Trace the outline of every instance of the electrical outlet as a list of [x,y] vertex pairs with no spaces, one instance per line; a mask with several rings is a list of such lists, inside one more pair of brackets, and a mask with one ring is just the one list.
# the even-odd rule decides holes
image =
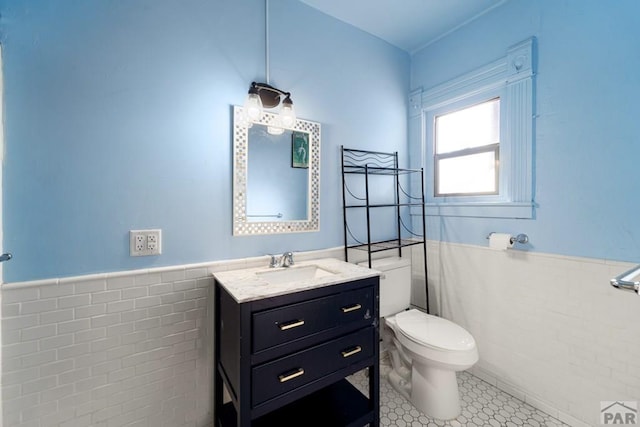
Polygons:
[[161,254],[161,229],[150,229],[148,230],[130,230],[130,256],[142,256],[157,255]]
[[142,234],[137,234],[134,236],[135,238],[134,244],[135,248],[135,252],[140,252],[144,250],[145,248],[146,237]]
[[160,236],[161,230],[149,230],[147,233],[146,249],[150,251],[154,254],[159,254],[160,244]]

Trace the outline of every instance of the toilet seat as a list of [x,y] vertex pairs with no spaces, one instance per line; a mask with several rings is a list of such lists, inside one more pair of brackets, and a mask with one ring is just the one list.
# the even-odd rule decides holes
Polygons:
[[398,330],[407,338],[421,345],[442,351],[449,351],[453,352],[468,351],[475,349],[476,345],[474,338],[470,333],[460,326],[446,319],[441,318],[423,313],[415,309],[411,309],[397,314],[395,318]]

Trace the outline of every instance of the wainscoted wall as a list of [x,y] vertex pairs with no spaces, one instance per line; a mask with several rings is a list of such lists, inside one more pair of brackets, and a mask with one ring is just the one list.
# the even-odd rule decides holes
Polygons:
[[[267,256],[238,260],[2,285],[1,291],[2,305],[2,373],[3,425],[15,427],[127,426],[208,427],[212,421],[213,318],[212,291],[214,271],[267,265]],[[516,251],[492,251],[485,247],[430,241],[428,247],[431,310],[467,328],[477,340],[481,358],[472,373],[573,426],[597,425],[601,400],[638,400],[640,392],[640,296],[612,288],[607,280],[632,265],[625,263]],[[424,306],[424,287],[421,250],[417,245],[413,249],[414,286],[413,304]],[[326,257],[343,258],[342,248],[295,254],[298,260]]]
[[[3,425],[14,427],[81,426],[104,427],[129,426],[203,427],[212,425],[213,305],[213,271],[268,265],[267,256],[229,261],[9,284],[2,285],[2,375]],[[295,254],[298,260],[323,257],[342,257],[339,249]]]
[[211,394],[210,373],[212,332],[208,299],[213,280],[206,266],[122,273],[6,285],[2,289],[2,376],[4,408],[4,426],[114,426],[137,425],[173,426],[207,426],[211,417],[210,404]]
[[[561,256],[516,250],[496,251],[484,247],[431,241],[428,247],[431,307],[433,311],[460,324],[472,333],[478,344],[481,359],[471,372],[572,426],[599,425],[600,401],[640,400],[640,297],[634,293],[615,289],[609,285],[609,280],[634,265],[605,260]],[[418,274],[421,270],[419,264],[414,262],[413,266]],[[422,292],[421,283],[413,291]]]

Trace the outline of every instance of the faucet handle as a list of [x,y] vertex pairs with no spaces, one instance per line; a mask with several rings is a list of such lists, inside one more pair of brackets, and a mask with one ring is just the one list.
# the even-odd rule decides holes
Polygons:
[[292,252],[286,252],[284,255],[285,258],[287,259],[288,263],[289,266],[294,265],[293,254]]
[[269,254],[267,255],[271,257],[269,267],[271,268],[275,268],[279,266],[279,263],[277,258],[276,255]]

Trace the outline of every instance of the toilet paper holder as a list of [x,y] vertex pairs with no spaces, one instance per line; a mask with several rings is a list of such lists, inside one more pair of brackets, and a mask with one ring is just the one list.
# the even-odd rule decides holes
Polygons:
[[[521,244],[525,244],[529,242],[529,237],[525,234],[521,233],[513,237],[512,235],[510,238],[510,243],[513,244],[517,243]],[[491,232],[485,239],[489,239],[492,234],[495,232]]]

